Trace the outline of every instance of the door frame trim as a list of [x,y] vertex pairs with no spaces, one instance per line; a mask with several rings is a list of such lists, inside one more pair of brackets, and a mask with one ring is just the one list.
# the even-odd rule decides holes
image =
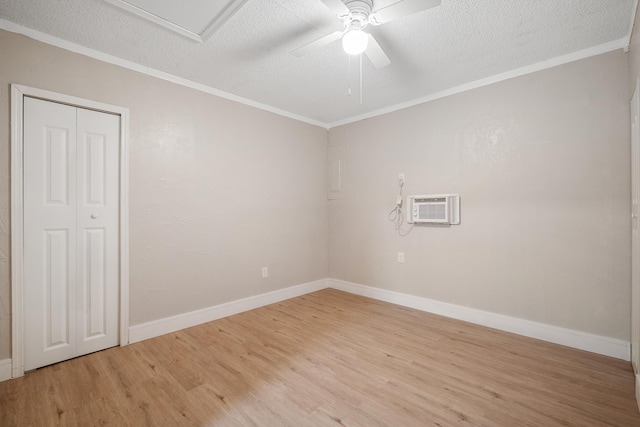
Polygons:
[[[631,266],[632,270],[631,279],[631,332],[630,336],[631,352],[630,357],[633,370],[636,378],[635,390],[636,401],[640,409],[640,354],[637,347],[639,343],[638,339],[640,335],[640,326],[637,321],[640,317],[640,295],[637,280],[634,280],[634,271],[636,277],[640,272],[636,271],[639,254],[634,252],[634,241],[633,225],[634,215],[636,215],[635,221],[638,221],[637,200],[636,203],[636,210],[634,213],[634,198],[636,195],[633,191],[634,185],[640,185],[638,182],[633,182],[634,178],[638,180],[637,170],[640,166],[634,156],[638,155],[634,150],[634,145],[639,142],[640,135],[637,129],[634,135],[634,115],[640,115],[640,78],[637,78],[632,97],[630,101],[630,120],[631,174],[632,182],[631,186],[632,226],[631,234],[632,242],[632,253]],[[636,123],[636,127],[640,125],[640,123]]]
[[126,108],[12,83],[11,88],[11,263],[11,282],[12,326],[11,332],[12,354],[12,379],[24,375],[24,296],[23,292],[24,280],[24,247],[23,234],[24,228],[23,215],[24,211],[23,200],[23,101],[26,96],[82,108],[120,115],[119,194],[119,296],[119,345],[123,346],[129,343],[129,223],[128,219],[129,205],[129,188],[128,177],[129,173],[128,154],[129,110]]

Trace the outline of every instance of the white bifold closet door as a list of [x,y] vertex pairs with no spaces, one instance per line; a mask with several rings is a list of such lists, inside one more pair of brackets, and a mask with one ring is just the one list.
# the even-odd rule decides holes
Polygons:
[[24,97],[24,166],[24,337],[25,371],[118,345],[119,291],[118,239],[119,233],[119,148],[120,120],[119,116],[32,98]]

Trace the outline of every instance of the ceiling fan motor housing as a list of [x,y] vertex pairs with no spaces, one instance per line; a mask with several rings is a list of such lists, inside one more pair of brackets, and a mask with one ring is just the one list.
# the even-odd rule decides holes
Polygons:
[[345,22],[345,26],[347,30],[358,29],[362,29],[366,27],[368,23],[369,16],[372,10],[373,4],[373,0],[344,0],[344,4],[350,10],[350,16]]
[[376,26],[438,6],[442,0],[399,0],[391,4],[373,11],[374,2],[379,0],[321,0],[327,8],[334,12],[343,25],[343,31],[335,31],[292,51],[293,55],[300,57],[312,51],[341,39],[345,52],[354,55],[365,53],[375,68],[380,69],[390,64],[390,59],[376,40],[373,34],[363,31],[369,24]]

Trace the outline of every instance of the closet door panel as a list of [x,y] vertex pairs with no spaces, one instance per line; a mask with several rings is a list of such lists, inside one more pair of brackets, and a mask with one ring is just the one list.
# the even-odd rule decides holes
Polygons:
[[77,215],[78,237],[78,354],[85,354],[118,344],[118,281],[119,189],[119,116],[78,108],[77,145],[78,199]]
[[25,98],[24,103],[24,207],[24,301],[25,370],[32,369],[75,356],[76,328],[76,170],[76,108],[31,98]]

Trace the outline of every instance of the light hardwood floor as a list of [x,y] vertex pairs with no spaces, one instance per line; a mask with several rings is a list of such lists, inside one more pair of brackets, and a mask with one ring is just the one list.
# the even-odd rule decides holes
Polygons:
[[0,383],[0,426],[58,425],[177,426],[461,426],[640,426],[640,415],[634,399],[634,380],[629,363],[333,290],[325,290],[125,347],[114,348],[30,372],[25,377]]

